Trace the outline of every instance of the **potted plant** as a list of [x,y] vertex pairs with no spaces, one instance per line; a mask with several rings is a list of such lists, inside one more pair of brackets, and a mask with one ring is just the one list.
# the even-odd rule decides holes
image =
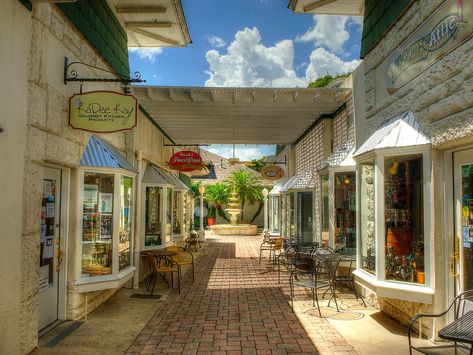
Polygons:
[[212,206],[212,207],[209,208],[207,218],[207,222],[209,226],[211,226],[215,224],[216,210],[216,208]]

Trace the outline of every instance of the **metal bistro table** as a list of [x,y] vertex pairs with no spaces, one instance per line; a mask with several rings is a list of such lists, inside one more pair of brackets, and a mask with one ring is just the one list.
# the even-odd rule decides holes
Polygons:
[[439,331],[438,334],[440,338],[448,340],[455,342],[465,343],[470,344],[470,348],[469,355],[473,354],[473,311],[469,311],[459,318]]
[[[140,252],[142,256],[147,256],[151,255],[156,258],[160,258],[165,259],[166,264],[171,264],[171,268],[174,263],[172,259],[173,256],[177,255],[177,253],[163,249],[157,249],[153,250],[149,250]],[[159,270],[154,269],[152,265],[152,269],[148,285],[148,291],[151,286],[152,281],[154,280],[153,287],[151,291],[151,295],[153,294],[157,276],[160,274]],[[166,283],[169,287],[173,288],[173,274],[171,271],[171,286],[163,275],[160,275],[161,277]],[[180,273],[178,273],[178,282],[179,294],[180,292]]]

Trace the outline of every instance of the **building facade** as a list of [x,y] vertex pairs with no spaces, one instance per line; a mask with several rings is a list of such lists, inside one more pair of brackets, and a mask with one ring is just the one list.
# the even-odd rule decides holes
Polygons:
[[9,88],[3,91],[0,101],[6,109],[0,120],[0,149],[3,153],[0,174],[4,180],[1,190],[3,206],[0,213],[3,227],[0,240],[1,267],[0,279],[3,286],[0,299],[0,310],[3,322],[0,326],[0,354],[28,353],[37,346],[38,336],[60,320],[82,318],[116,292],[122,285],[137,286],[144,274],[139,251],[146,249],[147,205],[143,202],[147,198],[143,182],[147,170],[151,165],[161,173],[162,180],[147,181],[166,197],[158,200],[155,211],[162,226],[154,234],[163,236],[152,246],[161,247],[174,243],[173,238],[185,236],[189,221],[187,187],[177,175],[166,169],[165,163],[173,152],[171,147],[164,147],[165,136],[143,110],[138,110],[136,129],[125,132],[97,134],[74,129],[69,124],[69,98],[74,94],[99,90],[122,93],[126,90],[121,82],[64,82],[65,60],[87,64],[76,68],[81,77],[103,79],[129,76],[128,38],[122,18],[117,16],[115,3],[103,0],[56,4],[10,0],[0,3],[2,33],[15,33],[15,36],[3,36],[0,63],[4,69],[0,75]]

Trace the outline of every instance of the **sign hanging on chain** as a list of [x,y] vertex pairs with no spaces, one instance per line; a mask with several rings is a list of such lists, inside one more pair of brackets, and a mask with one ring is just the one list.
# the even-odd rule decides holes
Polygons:
[[269,165],[266,165],[261,171],[261,175],[263,179],[268,180],[278,180],[284,177],[285,173],[283,168],[277,165],[273,164]]
[[169,167],[174,170],[178,170],[184,172],[188,172],[196,170],[202,170],[205,166],[201,156],[197,153],[192,151],[179,151],[172,155],[169,162]]
[[108,133],[131,130],[137,125],[137,99],[132,95],[124,94],[108,91],[93,91],[85,93],[76,94],[71,97],[69,101],[69,125],[74,128],[91,132],[104,133]]

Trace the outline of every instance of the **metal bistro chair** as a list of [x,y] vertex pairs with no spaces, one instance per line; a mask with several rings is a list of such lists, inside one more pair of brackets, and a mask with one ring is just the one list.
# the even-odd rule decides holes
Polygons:
[[264,232],[263,235],[263,240],[260,246],[259,259],[259,263],[261,263],[262,259],[262,255],[263,251],[269,251],[269,260],[271,261],[275,261],[276,259],[276,252],[281,252],[282,248],[283,250],[283,245],[284,237],[270,238],[270,237],[269,233]]
[[[171,257],[172,260],[176,263],[180,270],[182,266],[187,266],[191,265],[192,267],[192,280],[194,283],[195,279],[195,270],[194,257],[192,253],[187,249],[183,247],[179,246],[171,246],[166,248],[166,250],[172,252],[176,253],[176,255]],[[182,277],[182,272],[180,272],[180,273]]]
[[295,286],[312,289],[312,296],[313,306],[317,305],[319,316],[322,317],[318,297],[318,290],[327,288],[331,293],[331,297],[328,304],[329,307],[333,298],[338,312],[339,309],[335,293],[334,282],[334,277],[340,261],[340,257],[332,257],[325,259],[320,259],[314,258],[313,263],[309,271],[305,271],[301,269],[295,268],[292,270],[290,278],[291,303],[293,311],[294,309]]
[[157,256],[151,254],[147,254],[150,264],[152,268],[152,273],[150,279],[149,278],[148,291],[151,284],[153,284],[151,292],[151,295],[153,295],[155,286],[158,276],[159,276],[169,285],[169,284],[165,277],[166,272],[171,274],[171,289],[175,288],[174,287],[174,273],[178,273],[178,291],[180,294],[180,270],[177,264],[172,260],[165,257]]
[[[414,331],[414,326],[417,321],[423,318],[437,318],[446,316],[451,311],[453,311],[454,320],[451,324],[439,331],[439,335],[448,328],[454,328],[447,331],[452,338],[460,337],[459,338],[465,337],[473,338],[473,322],[472,318],[473,312],[473,290],[469,290],[460,294],[454,298],[446,310],[437,314],[417,314],[412,319],[408,331],[409,354],[413,355],[413,350],[425,354],[447,354],[449,349],[455,354],[459,353],[466,354],[473,354],[473,343],[468,347],[463,343],[455,341],[446,344],[429,346],[415,346],[412,342],[412,334]],[[457,327],[454,323],[458,320],[459,324]],[[462,319],[458,319],[463,316],[466,316]],[[465,317],[469,319],[463,320]]]

